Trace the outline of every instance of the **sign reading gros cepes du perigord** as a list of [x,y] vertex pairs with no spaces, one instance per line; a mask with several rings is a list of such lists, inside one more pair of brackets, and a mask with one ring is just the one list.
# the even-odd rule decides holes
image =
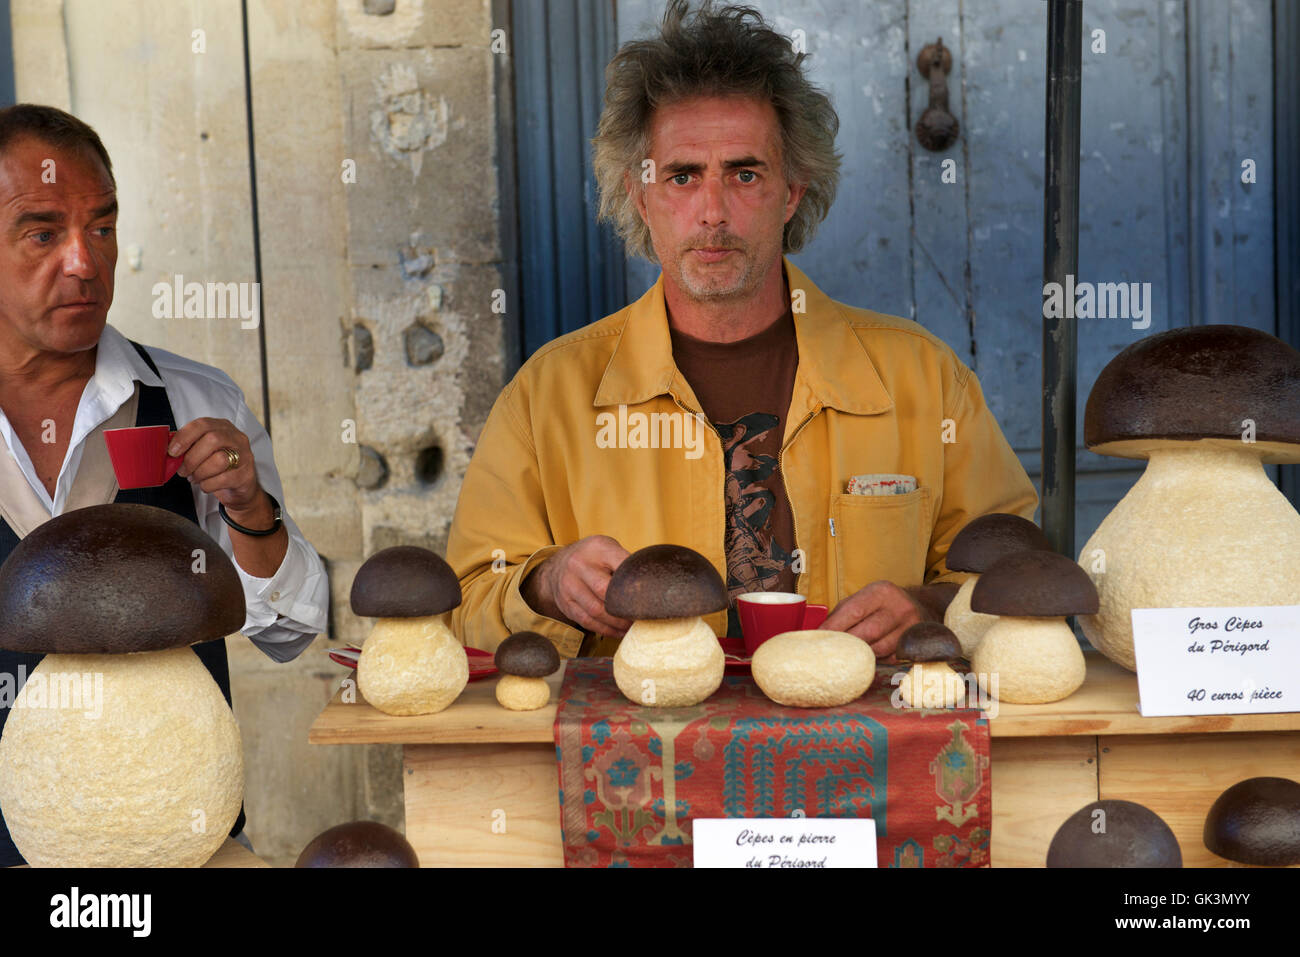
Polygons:
[[1131,610],[1140,699],[1139,709],[1143,717],[1300,711],[1300,605],[1215,608],[1135,609]]

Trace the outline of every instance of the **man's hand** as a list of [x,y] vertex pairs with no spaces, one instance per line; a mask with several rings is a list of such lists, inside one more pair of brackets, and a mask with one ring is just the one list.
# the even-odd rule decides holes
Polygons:
[[878,659],[883,659],[893,654],[904,631],[911,625],[930,618],[925,608],[902,588],[890,582],[881,580],[869,584],[837,604],[820,628],[851,633],[867,641]]
[[[176,432],[168,448],[168,455],[185,457],[178,474],[199,485],[205,493],[212,494],[222,503],[232,518],[238,521],[237,513],[265,506],[268,515],[271,511],[259,484],[253,455],[247,436],[226,419],[200,418],[188,423]],[[232,469],[225,448],[233,449],[237,453],[238,465]]]
[[522,595],[529,606],[544,616],[566,622],[584,630],[612,637],[622,637],[633,622],[606,614],[604,596],[613,573],[629,554],[614,538],[599,535],[583,538],[557,551],[531,572],[521,588]]

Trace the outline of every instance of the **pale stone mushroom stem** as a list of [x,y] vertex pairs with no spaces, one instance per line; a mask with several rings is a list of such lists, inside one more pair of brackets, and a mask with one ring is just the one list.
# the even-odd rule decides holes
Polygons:
[[[1066,698],[1082,685],[1086,672],[1086,663],[1076,637],[1063,617],[1035,617],[999,616],[999,620],[986,633],[972,660],[972,669],[982,690],[1003,702],[1027,704],[1045,703]],[[991,688],[990,677],[997,674],[997,688]]]
[[966,685],[964,678],[945,661],[914,662],[901,683],[900,692],[902,700],[907,707],[932,709],[965,707]]
[[943,623],[957,636],[963,655],[968,658],[973,654],[988,629],[996,621],[998,616],[976,612],[971,609],[970,602],[971,596],[980,576],[976,574],[964,581],[946,609]]
[[1268,477],[1257,449],[1250,444],[1225,440],[1204,440],[1194,443],[1150,448],[1148,465],[1140,479],[1108,515],[1080,552],[1079,563],[1096,585],[1100,601],[1098,614],[1078,616],[1085,635],[1099,651],[1130,670],[1136,670],[1130,609],[1140,607],[1285,605],[1300,601],[1300,575],[1294,563],[1300,555],[1300,516]]

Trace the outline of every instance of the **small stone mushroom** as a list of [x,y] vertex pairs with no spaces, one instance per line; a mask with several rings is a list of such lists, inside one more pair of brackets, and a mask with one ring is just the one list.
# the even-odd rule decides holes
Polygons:
[[1207,814],[1203,832],[1204,845],[1217,856],[1242,864],[1266,866],[1288,866],[1300,864],[1300,782],[1280,777],[1255,777],[1233,784],[1218,797]]
[[560,656],[552,641],[535,632],[523,631],[508,636],[496,650],[494,657],[496,666],[502,675],[496,686],[496,698],[504,708],[516,711],[536,710],[546,706],[550,699],[550,687],[544,679],[560,668]]
[[295,868],[415,868],[420,866],[417,854],[409,842],[401,833],[382,823],[362,820],[346,823],[329,828],[314,838],[304,847],[295,864]]
[[1085,445],[1096,454],[1148,460],[1144,474],[1106,517],[1079,553],[1079,562],[1093,578],[1100,596],[1099,612],[1078,619],[1091,645],[1121,666],[1136,672],[1131,613],[1133,608],[1293,605],[1300,590],[1295,558],[1300,555],[1300,515],[1265,472],[1264,463],[1300,463],[1300,352],[1273,335],[1241,325],[1206,325],[1174,329],[1136,341],[1117,354],[1101,371],[1087,399],[1083,427]]
[[717,637],[701,616],[727,608],[728,594],[720,574],[702,554],[677,544],[644,547],[626,558],[612,576],[604,597],[605,606],[610,615],[633,620],[614,657],[613,670],[617,686],[632,703],[657,707],[680,707],[698,704],[710,696],[721,685],[726,659]]
[[962,650],[957,637],[951,629],[939,622],[923,621],[912,625],[902,634],[895,653],[898,661],[911,663],[911,667],[900,683],[900,695],[905,705],[912,708],[954,708],[966,706],[966,686],[964,678],[951,667],[949,662],[962,657]]
[[1181,851],[1175,836],[1164,820],[1143,805],[1125,800],[1105,799],[1089,803],[1069,817],[1057,830],[1047,851],[1046,866],[1050,868],[1179,868],[1183,866]]
[[[37,527],[17,544],[0,570],[0,648],[45,656],[31,671],[0,736],[0,803],[14,846],[35,867],[198,867],[222,845],[239,814],[244,784],[243,752],[238,724],[218,685],[191,646],[239,631],[245,620],[244,592],[235,567],[220,546],[194,523],[164,509],[138,504],[112,503],[67,511]],[[204,828],[196,832],[194,809],[203,810]]]
[[[1077,640],[1064,619],[1068,615],[1095,613],[1098,606],[1097,592],[1085,571],[1075,562],[1054,552],[1034,550],[1011,553],[1000,559],[981,576],[972,596],[972,610],[1001,617],[985,634],[973,656],[972,665],[981,689],[1003,701],[1013,703],[1045,703],[1069,697],[1084,681],[1086,664]],[[997,678],[997,689],[990,687],[993,675]]]
[[962,656],[969,658],[997,616],[975,613],[970,606],[970,597],[981,573],[1006,554],[1026,550],[1051,550],[1050,542],[1036,524],[1015,514],[1005,513],[989,513],[969,521],[954,538],[944,561],[950,571],[975,573],[962,584],[945,611],[944,624],[953,631],[961,645]]
[[352,584],[350,603],[354,614],[378,618],[364,644],[357,665],[357,681],[363,695],[372,706],[391,715],[412,715],[436,713],[448,707],[464,689],[469,679],[468,659],[462,644],[453,634],[446,623],[446,613],[460,604],[462,594],[455,574],[443,559],[427,549],[411,546],[395,546],[379,551],[362,564]]

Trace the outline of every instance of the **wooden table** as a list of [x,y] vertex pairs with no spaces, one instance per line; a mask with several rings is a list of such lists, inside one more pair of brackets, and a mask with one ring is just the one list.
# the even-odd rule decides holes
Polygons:
[[[1207,851],[1200,838],[1205,814],[1222,790],[1243,779],[1262,775],[1296,778],[1300,763],[1300,713],[1143,719],[1137,711],[1137,677],[1094,652],[1088,652],[1086,683],[1068,699],[1045,705],[998,704],[997,714],[990,716],[993,818],[991,856],[993,866],[1043,866],[1052,834],[1069,815],[1099,797],[1138,801],[1161,816],[1178,837],[1186,866],[1234,866]],[[434,716],[396,717],[380,713],[357,695],[355,703],[344,703],[339,692],[312,724],[308,740],[315,744],[401,743],[404,747],[406,833],[424,866],[563,866],[558,803],[558,776],[553,730],[562,671],[551,677],[552,704],[534,712],[508,712],[494,701],[495,678],[470,683],[453,706]]]

